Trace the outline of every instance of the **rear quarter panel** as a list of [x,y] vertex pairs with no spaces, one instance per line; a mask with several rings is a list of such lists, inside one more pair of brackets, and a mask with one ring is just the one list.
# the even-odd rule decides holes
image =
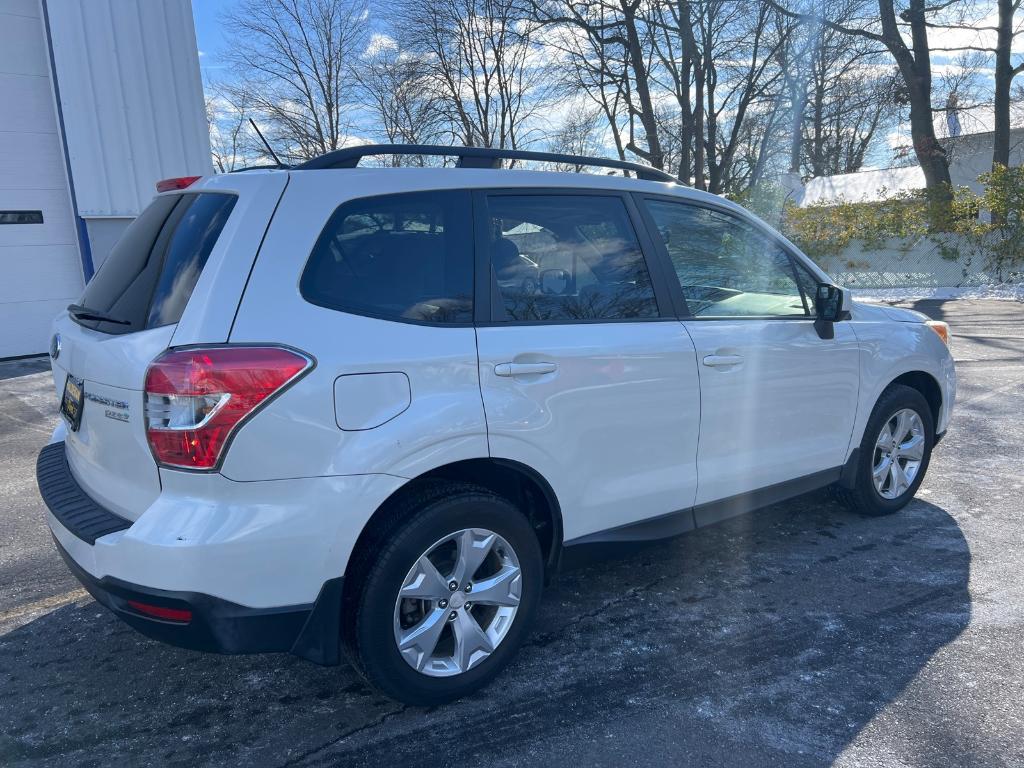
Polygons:
[[200,343],[222,343],[227,341],[245,285],[275,209],[288,183],[289,174],[282,171],[254,171],[207,177],[186,191],[191,192],[215,192],[237,195],[237,201],[197,282],[187,306],[175,330],[171,345],[178,346]]
[[[343,171],[305,171],[294,176],[279,205],[247,285],[230,339],[232,343],[285,343],[308,353],[317,361],[314,369],[241,428],[227,455],[221,472],[231,479],[246,480],[379,473],[411,478],[451,461],[488,456],[486,425],[478,380],[475,330],[471,327],[435,327],[360,316],[313,305],[300,296],[299,282],[305,263],[323,227],[337,206],[351,197],[407,191],[410,187],[404,174],[355,169]],[[360,424],[371,405],[334,398],[338,377],[380,373],[405,373],[409,382],[409,401],[396,404],[397,414],[375,428],[344,430],[338,424]],[[359,387],[339,387],[340,392],[358,391]]]

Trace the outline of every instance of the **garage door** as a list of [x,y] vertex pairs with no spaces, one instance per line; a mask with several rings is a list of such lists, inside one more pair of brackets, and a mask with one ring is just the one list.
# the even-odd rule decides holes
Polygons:
[[0,112],[0,358],[44,352],[48,347],[50,321],[59,310],[78,298],[83,288],[80,257],[65,173],[63,154],[51,91],[49,62],[39,0],[0,0],[0,104],[5,105]]

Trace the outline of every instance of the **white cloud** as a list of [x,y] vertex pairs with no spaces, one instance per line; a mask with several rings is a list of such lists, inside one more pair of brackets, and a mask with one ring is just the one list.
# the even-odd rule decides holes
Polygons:
[[398,45],[394,38],[386,34],[380,33],[372,33],[364,55],[371,56],[386,50],[398,49]]

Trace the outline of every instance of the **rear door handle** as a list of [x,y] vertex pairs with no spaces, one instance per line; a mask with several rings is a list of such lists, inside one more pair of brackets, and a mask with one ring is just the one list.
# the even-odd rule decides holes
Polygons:
[[517,363],[508,362],[495,365],[494,369],[496,376],[507,377],[534,374],[543,374],[552,373],[557,370],[557,364],[550,362],[526,363]]
[[722,367],[736,365],[743,362],[743,357],[738,355],[708,355],[703,358],[703,365],[711,367]]

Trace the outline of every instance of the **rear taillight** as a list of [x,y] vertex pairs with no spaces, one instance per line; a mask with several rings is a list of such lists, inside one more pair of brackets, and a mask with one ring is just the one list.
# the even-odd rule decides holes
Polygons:
[[167,621],[182,623],[189,623],[192,619],[192,611],[188,609],[182,609],[170,608],[143,603],[138,601],[128,600],[127,605],[135,611],[149,617]]
[[186,189],[201,178],[201,176],[188,176],[186,177],[180,177],[161,180],[156,183],[156,188],[158,193],[175,190]]
[[165,466],[209,470],[218,466],[230,438],[241,422],[259,409],[265,402],[312,367],[312,360],[297,352],[277,347],[226,346],[172,351],[168,351],[156,359],[147,370],[145,382],[145,409],[148,441],[156,461]]

